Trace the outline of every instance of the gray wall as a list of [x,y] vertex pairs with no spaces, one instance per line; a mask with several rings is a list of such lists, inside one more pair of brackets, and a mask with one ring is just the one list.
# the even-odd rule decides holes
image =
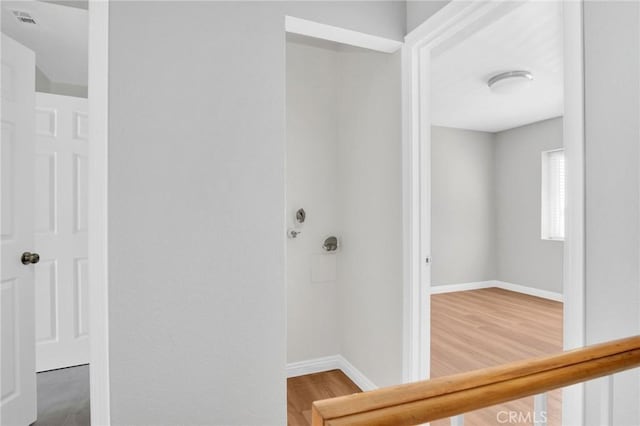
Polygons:
[[[285,361],[284,214],[284,48],[283,17],[285,13],[401,40],[406,18],[403,2],[255,3],[113,2],[110,7],[110,224],[109,233],[112,424],[283,424],[285,420],[284,365]],[[589,343],[638,332],[638,119],[638,4],[631,2],[585,2],[587,185],[587,338]],[[637,380],[629,383],[618,377],[615,399],[616,424],[637,424]],[[597,410],[597,396],[589,391],[587,407]],[[231,242],[224,248],[210,241]]]
[[[367,0],[363,1],[359,0],[295,1],[282,2],[283,14],[349,29],[396,40],[402,41],[406,33],[406,9],[404,1],[388,0]],[[276,4],[279,2],[271,2]]]
[[556,118],[492,134],[474,131],[437,127],[432,127],[432,286],[496,280],[561,293],[563,282],[563,242],[541,240],[541,152],[562,147],[562,118]]
[[[303,207],[307,213],[307,221],[299,228],[302,232],[296,239],[287,239],[287,363],[295,362],[340,353],[340,328],[338,304],[337,258],[339,253],[328,254],[322,250],[322,240],[329,235],[340,235],[339,227],[341,208],[338,191],[338,116],[339,68],[340,54],[334,46],[328,43],[309,43],[310,39],[287,36],[286,68],[287,96],[286,112],[287,162],[286,176],[287,186],[286,199],[287,203],[286,218],[287,226],[293,227],[296,209]],[[321,275],[333,278],[315,282],[313,278]]]
[[497,279],[503,281],[558,293],[562,293],[563,279],[563,241],[541,240],[541,152],[563,147],[563,123],[560,117],[505,131],[496,134],[495,157],[495,174],[497,249]]
[[497,279],[496,272],[496,246],[494,176],[494,135],[490,133],[432,126],[432,186],[431,212],[432,216],[431,252],[433,260],[431,271],[432,285],[457,284]]
[[450,1],[446,0],[408,0],[406,3],[406,20],[407,32],[410,32],[443,7]]
[[401,52],[392,55],[347,48],[342,61],[339,121],[340,142],[339,147],[342,229],[342,250],[339,264],[342,337],[341,346],[343,355],[379,387],[400,383],[402,379],[402,234],[401,113]]
[[88,96],[88,87],[86,86],[55,82],[52,81],[36,66],[35,79],[35,87],[37,92],[47,93],[68,96],[87,98]]
[[[639,168],[640,112],[639,108],[640,40],[639,6],[637,2],[589,2],[584,3],[585,57],[586,148],[586,337],[589,344],[626,336],[638,334],[640,313],[639,275]],[[637,370],[616,376],[613,400],[614,415],[613,424],[620,425],[640,424],[639,401],[639,381]],[[596,382],[587,385],[586,424],[591,425],[599,424],[598,414],[600,398]]]
[[37,92],[43,92],[47,93],[50,89],[50,85],[51,83],[47,76],[36,66],[35,73],[35,87]]
[[405,8],[401,2],[113,2],[110,7],[109,242],[111,415],[113,424],[207,424],[280,425],[286,422],[285,365],[286,361],[285,250],[285,173],[285,48],[284,17],[286,13],[373,34],[401,39],[405,25]]

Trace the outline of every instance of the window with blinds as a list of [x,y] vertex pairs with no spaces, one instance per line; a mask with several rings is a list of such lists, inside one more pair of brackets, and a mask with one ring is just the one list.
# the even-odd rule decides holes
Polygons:
[[565,154],[563,148],[557,150],[547,151],[542,153],[542,193],[541,213],[542,239],[564,241],[565,233]]

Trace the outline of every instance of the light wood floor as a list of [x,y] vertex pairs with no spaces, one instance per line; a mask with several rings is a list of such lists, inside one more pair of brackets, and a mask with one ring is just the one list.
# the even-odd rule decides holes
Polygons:
[[[432,295],[432,327],[431,370],[434,378],[542,355],[556,353],[562,350],[562,303],[534,297],[496,288]],[[311,424],[311,403],[316,400],[360,392],[359,388],[339,370],[292,378],[287,380],[288,400],[288,425],[293,426],[306,426]],[[526,415],[532,411],[533,397],[465,414],[465,426],[493,426],[499,424],[497,416],[500,411],[511,410]],[[549,394],[548,409],[548,425],[561,426],[561,394],[559,390]],[[450,425],[448,420],[430,423],[435,426]],[[532,422],[504,423],[510,426],[532,424]]]
[[356,385],[340,370],[334,370],[325,372],[301,376],[287,379],[287,388],[288,400],[287,404],[288,426],[304,426],[311,425],[311,405],[313,401],[351,394],[361,392],[360,388]]
[[[495,288],[431,295],[432,313],[431,373],[434,378],[562,351],[562,303]],[[533,397],[465,414],[465,426],[491,426],[499,424],[497,416],[500,411],[512,410],[526,415],[533,412]],[[561,425],[561,391],[553,391],[548,397],[548,425]],[[449,425],[448,420],[430,423],[437,426]],[[533,422],[506,423],[512,425],[527,425]]]

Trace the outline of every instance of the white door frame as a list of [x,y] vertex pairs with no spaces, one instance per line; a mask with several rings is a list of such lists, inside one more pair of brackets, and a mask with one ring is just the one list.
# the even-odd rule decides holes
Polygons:
[[[403,262],[404,278],[403,378],[405,382],[428,379],[430,374],[430,266],[426,260],[430,257],[430,173],[431,129],[429,97],[431,50],[464,31],[469,31],[492,22],[520,6],[525,2],[501,2],[482,0],[453,0],[407,36],[402,50],[403,76]],[[563,134],[567,167],[567,222],[564,249],[564,348],[568,349],[585,346],[585,255],[584,96],[584,77],[582,0],[563,2],[564,62],[564,127]],[[582,424],[584,407],[583,385],[576,385],[563,392],[563,424]]]
[[89,80],[88,84],[89,112],[89,195],[88,216],[89,263],[90,333],[90,392],[91,424],[103,426],[110,426],[109,336],[108,247],[108,110],[109,105],[108,90],[108,70],[109,0],[89,0]]

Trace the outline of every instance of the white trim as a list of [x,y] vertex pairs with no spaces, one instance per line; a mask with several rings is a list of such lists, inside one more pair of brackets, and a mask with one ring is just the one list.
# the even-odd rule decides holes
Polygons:
[[345,375],[364,391],[368,391],[378,389],[378,387],[358,369],[341,355],[334,355],[324,357],[301,361],[287,364],[286,372],[288,378],[338,369],[342,371]]
[[340,359],[340,355],[332,355],[323,357],[300,361],[286,364],[286,373],[288,378],[328,371],[337,369],[341,369]]
[[346,359],[340,355],[338,355],[341,365],[341,370],[357,385],[364,391],[368,391],[378,389],[378,386],[377,386],[359,370],[354,366]]
[[429,255],[430,238],[424,236],[429,233],[430,209],[424,207],[424,199],[430,197],[430,175],[424,176],[420,166],[425,160],[422,155],[430,155],[430,139],[427,132],[426,138],[421,126],[425,119],[422,114],[428,114],[428,109],[424,111],[427,98],[416,95],[416,91],[428,93],[429,79],[418,70],[426,64],[420,62],[426,60],[420,54],[420,47],[405,44],[402,50],[402,105],[403,135],[402,139],[403,181],[403,286],[403,379],[404,383],[428,379],[430,372],[430,358],[429,354],[430,328],[420,324],[429,324],[430,308],[430,299],[428,295],[430,280],[429,265],[424,261]]
[[523,285],[496,280],[490,280],[486,281],[432,286],[430,288],[430,294],[439,294],[463,291],[491,288],[498,288],[523,294],[529,295],[559,302],[563,302],[563,296],[561,293],[545,290]]
[[[585,294],[585,172],[584,63],[583,28],[583,0],[563,2],[564,56],[564,88],[565,92],[563,121],[564,125],[563,135],[567,170],[567,198],[566,217],[571,219],[567,221],[564,249],[564,292],[566,300],[564,318],[565,335],[564,346],[565,350],[583,347],[586,343]],[[582,424],[583,421],[565,423],[563,418],[563,424]]]
[[108,248],[108,58],[109,16],[109,0],[90,0],[89,15],[89,122],[89,138],[90,142],[89,159],[89,195],[88,216],[90,308],[90,393],[91,423],[95,425],[110,426],[109,334]]
[[440,294],[464,291],[483,289],[494,287],[496,287],[496,282],[493,280],[487,280],[489,281],[473,282],[452,284],[440,285],[431,286],[429,290],[430,294]]
[[410,45],[416,47],[434,47],[444,41],[451,38],[455,35],[463,32],[473,24],[486,25],[496,20],[525,3],[527,1],[515,2],[495,2],[484,0],[452,0],[427,20],[405,36],[405,45]]
[[[430,351],[429,330],[430,306],[426,297],[430,283],[430,266],[423,261],[429,254],[430,213],[429,182],[420,164],[428,164],[430,139],[429,105],[424,101],[428,99],[429,63],[430,51],[444,42],[469,33],[469,29],[481,27],[503,16],[526,2],[492,2],[484,0],[453,0],[405,37],[402,66],[403,108],[403,257],[404,273],[403,378],[404,382],[429,378]],[[585,248],[584,98],[583,29],[582,0],[563,3],[565,107],[563,136],[567,161],[567,222],[564,249],[564,345],[566,349],[584,346],[585,342]],[[579,385],[565,388],[563,400],[563,424],[584,424],[584,400],[583,387]]]
[[391,53],[395,52],[401,48],[403,43],[399,41],[359,32],[329,25],[303,19],[290,16],[285,16],[285,31],[289,33],[293,33],[340,43],[382,52],[387,53]]
[[563,302],[564,296],[560,293],[536,288],[528,286],[501,281],[494,281],[495,287],[511,291],[529,295],[560,302]]
[[484,0],[453,0],[407,36],[402,50],[403,60],[402,80],[403,134],[403,249],[404,277],[403,370],[403,380],[407,382],[428,379],[430,374],[430,300],[428,296],[430,284],[430,264],[424,261],[430,256],[430,169],[422,166],[430,163],[430,141],[431,126],[429,106],[430,64],[431,50],[445,42],[464,36],[469,28],[490,23],[520,6],[525,2],[491,2]]
[[614,416],[613,412],[614,408],[614,385],[615,375],[608,375],[598,379],[600,390],[600,426],[612,426],[615,424],[613,420]]
[[[585,142],[584,83],[583,0],[562,2],[563,10],[564,99],[563,136],[566,166],[566,215],[564,252],[564,270],[563,291],[565,300],[564,307],[564,349],[568,350],[585,346],[586,342],[585,285],[586,281],[585,238],[586,231],[585,210]],[[562,424],[569,425],[585,424],[585,405],[584,384],[581,383],[570,387],[563,388]]]

